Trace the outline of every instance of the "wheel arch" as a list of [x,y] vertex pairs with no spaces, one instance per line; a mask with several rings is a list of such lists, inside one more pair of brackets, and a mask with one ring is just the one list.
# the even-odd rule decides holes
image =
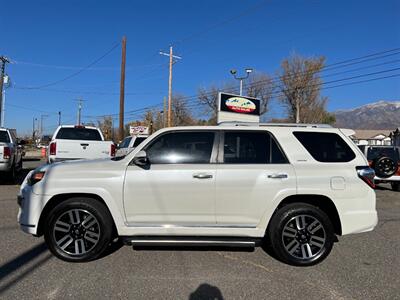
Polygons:
[[69,199],[78,198],[90,198],[100,202],[105,206],[109,214],[113,224],[113,229],[116,234],[117,232],[117,228],[112,214],[107,204],[102,197],[96,194],[88,193],[67,193],[63,194],[59,194],[52,197],[46,204],[40,216],[36,235],[41,237],[44,233],[44,226],[46,218],[49,212],[60,203]]
[[[286,205],[294,203],[306,203],[317,207],[326,213],[329,218],[334,226],[334,230],[337,235],[342,235],[342,228],[340,218],[336,207],[333,201],[328,197],[323,195],[311,194],[303,194],[299,195],[292,195],[285,198],[279,203],[275,210],[273,216],[278,210]],[[271,223],[272,215],[271,218],[268,223]]]

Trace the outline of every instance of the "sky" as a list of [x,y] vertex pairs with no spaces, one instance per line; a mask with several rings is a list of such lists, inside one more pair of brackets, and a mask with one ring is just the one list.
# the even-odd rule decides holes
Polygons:
[[[247,66],[275,77],[282,60],[295,53],[308,57],[325,55],[327,65],[384,51],[400,48],[400,0],[373,1],[369,0],[357,1],[268,0],[192,1],[75,1],[1,1],[0,23],[2,28],[0,39],[0,54],[8,57],[13,62],[5,67],[13,85],[6,90],[5,126],[16,129],[21,134],[32,133],[33,118],[41,119],[43,114],[43,125],[45,133],[52,133],[58,122],[58,112],[61,111],[62,123],[71,124],[76,123],[77,99],[84,99],[82,113],[84,122],[95,121],[97,116],[118,113],[121,54],[120,42],[123,35],[127,37],[126,87],[125,111],[132,111],[161,103],[168,92],[168,57],[159,54],[160,50],[168,52],[170,45],[174,45],[174,53],[182,57],[173,67],[173,92],[188,96],[195,96],[199,88],[232,80],[229,70],[234,68],[241,72]],[[400,76],[323,90],[321,95],[329,97],[328,110],[347,109],[380,100],[400,100]],[[377,72],[381,73],[338,82],[338,84],[400,74],[400,54],[390,51],[386,57],[322,73],[324,82]],[[276,99],[271,104],[267,117],[272,118],[282,116],[282,107]],[[126,114],[126,121],[137,119],[141,116],[140,111]],[[87,69],[81,69],[102,58]],[[195,102],[194,98],[187,101]]]

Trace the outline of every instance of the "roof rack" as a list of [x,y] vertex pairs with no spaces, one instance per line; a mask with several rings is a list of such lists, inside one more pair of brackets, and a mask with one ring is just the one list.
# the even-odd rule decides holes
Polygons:
[[225,122],[221,122],[217,125],[222,126],[246,126],[273,127],[290,127],[309,128],[332,128],[332,126],[328,124],[320,124],[300,123],[267,123],[251,122],[231,121],[223,121]]

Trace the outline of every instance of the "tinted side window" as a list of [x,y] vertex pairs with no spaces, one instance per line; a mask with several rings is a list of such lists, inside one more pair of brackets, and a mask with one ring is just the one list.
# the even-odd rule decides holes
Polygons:
[[270,134],[266,132],[248,132],[244,131],[240,132],[233,132],[225,132],[224,151],[224,163],[233,164],[250,164],[287,163],[286,158]]
[[124,139],[120,145],[120,148],[127,148],[129,145],[132,138],[133,137],[128,137]]
[[134,142],[132,147],[136,147],[147,138],[145,137],[137,137]]
[[292,132],[295,136],[307,150],[312,156],[316,160],[322,162],[349,162],[355,158],[355,154],[343,139],[338,135],[334,133],[303,132]]
[[214,140],[214,132],[206,132],[200,131],[198,132],[174,132],[165,134],[159,137],[146,148],[145,150],[151,164],[193,164],[210,163],[211,156]]
[[381,157],[388,157],[394,160],[394,161],[398,161],[399,159],[398,154],[395,147],[369,147],[367,153],[367,159],[369,160],[373,160],[377,159]]
[[8,134],[7,131],[2,131],[4,130],[0,131],[0,142],[6,143],[10,143],[10,139]]

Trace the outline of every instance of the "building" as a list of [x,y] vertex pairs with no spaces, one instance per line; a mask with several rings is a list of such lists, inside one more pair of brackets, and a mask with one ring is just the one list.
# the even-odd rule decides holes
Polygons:
[[356,134],[352,136],[353,141],[358,145],[392,145],[392,136],[391,138],[392,133],[391,130],[354,130]]

